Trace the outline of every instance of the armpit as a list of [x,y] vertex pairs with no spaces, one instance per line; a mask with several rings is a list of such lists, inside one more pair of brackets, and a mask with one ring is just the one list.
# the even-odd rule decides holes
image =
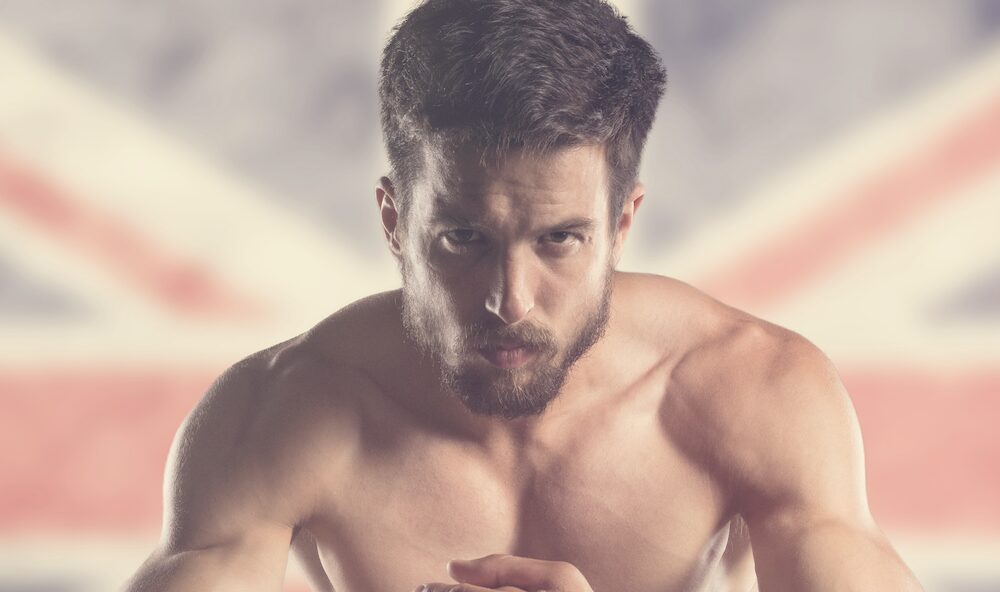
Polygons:
[[726,586],[721,589],[730,592],[750,592],[756,589],[756,576],[748,527],[742,516],[737,515],[730,521],[730,532],[728,542],[721,561],[726,574]]
[[312,588],[316,592],[336,592],[320,560],[316,540],[308,530],[298,526],[295,530],[291,542],[291,551],[298,561]]

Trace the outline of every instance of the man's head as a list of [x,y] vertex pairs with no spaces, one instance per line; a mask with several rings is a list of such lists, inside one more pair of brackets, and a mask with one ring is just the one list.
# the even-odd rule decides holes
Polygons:
[[636,178],[641,152],[666,80],[656,55],[611,7],[598,0],[428,0],[412,11],[396,29],[383,54],[380,88],[383,131],[392,171],[377,191],[386,235],[403,271],[404,320],[409,336],[441,365],[444,381],[475,412],[510,417],[540,413],[560,389],[571,365],[599,339],[608,320],[612,271],[642,192]]
[[636,180],[642,149],[665,85],[665,73],[653,49],[632,31],[624,18],[603,0],[427,0],[407,15],[395,29],[382,54],[379,90],[383,134],[401,207],[406,208],[411,182],[422,171],[426,146],[461,145],[485,158],[502,158],[512,149],[542,154],[553,149],[589,144],[603,145],[608,168],[612,216],[617,213]]

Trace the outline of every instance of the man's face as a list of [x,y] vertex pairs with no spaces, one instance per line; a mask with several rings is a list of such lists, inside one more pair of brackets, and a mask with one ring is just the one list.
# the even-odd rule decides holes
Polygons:
[[441,369],[443,383],[474,413],[512,418],[540,414],[559,392],[570,368],[601,336],[608,321],[613,269],[604,158],[599,146],[567,149],[545,157],[526,157],[515,154],[492,166],[457,150],[444,154],[428,150],[424,170],[412,188],[407,218],[400,221],[400,257],[403,280],[404,325],[411,340],[432,357]]

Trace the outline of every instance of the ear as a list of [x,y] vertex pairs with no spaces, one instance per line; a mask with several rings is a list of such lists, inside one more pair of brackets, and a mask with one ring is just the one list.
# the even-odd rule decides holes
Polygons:
[[399,224],[399,212],[395,197],[395,191],[392,182],[387,177],[383,176],[378,181],[375,188],[376,201],[379,209],[381,222],[387,243],[391,252],[398,257],[402,252],[398,238]]
[[641,182],[637,182],[629,196],[627,198],[623,206],[622,212],[618,220],[612,250],[612,257],[616,267],[621,256],[625,240],[632,226],[635,215],[645,196],[645,190],[644,186]]

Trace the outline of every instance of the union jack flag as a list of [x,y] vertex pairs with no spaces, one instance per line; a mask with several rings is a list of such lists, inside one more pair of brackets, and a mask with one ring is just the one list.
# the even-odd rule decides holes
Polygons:
[[[374,92],[377,55],[389,29],[412,3],[401,0],[333,5],[317,0],[134,3],[118,0],[72,6],[52,0],[9,0],[0,8],[0,591],[103,591],[119,586],[154,547],[160,525],[162,470],[172,434],[213,378],[234,360],[300,332],[347,302],[397,285],[396,271],[380,242],[371,184],[386,168],[379,142]],[[989,0],[913,4],[678,1],[632,0],[616,3],[664,57],[671,83],[644,160],[648,194],[621,268],[678,277],[737,307],[802,333],[832,357],[852,395],[865,437],[869,491],[874,514],[929,592],[1000,590],[1000,441],[995,426],[1000,407],[1000,4]],[[286,591],[307,590],[303,576],[291,564]]]

